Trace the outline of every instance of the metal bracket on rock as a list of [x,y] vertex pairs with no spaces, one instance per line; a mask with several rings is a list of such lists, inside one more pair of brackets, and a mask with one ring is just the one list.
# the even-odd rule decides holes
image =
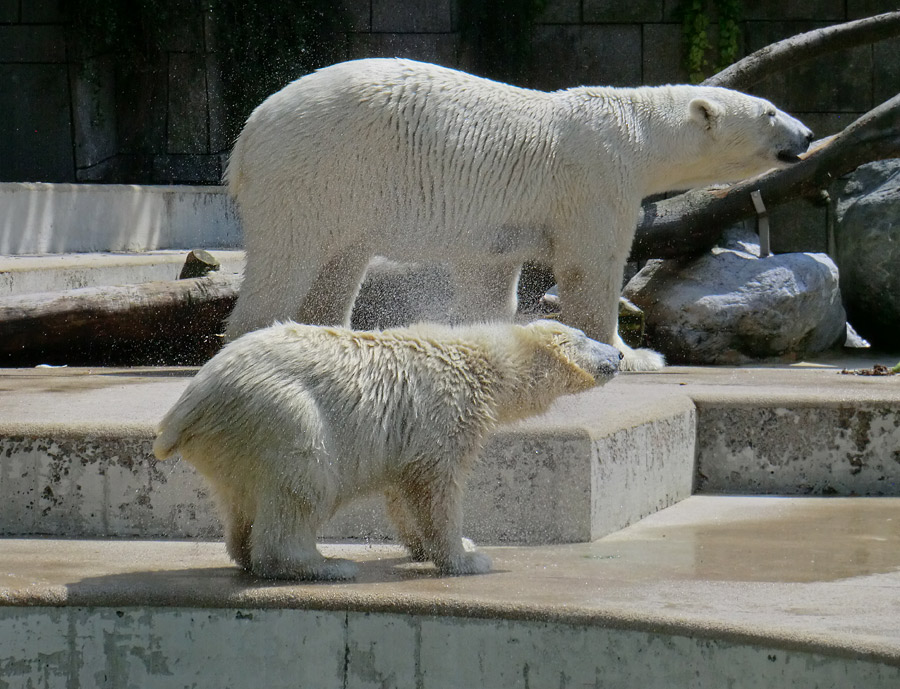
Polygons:
[[770,231],[768,214],[759,190],[755,190],[750,193],[757,215],[757,227],[760,243],[760,258],[771,256],[770,243]]

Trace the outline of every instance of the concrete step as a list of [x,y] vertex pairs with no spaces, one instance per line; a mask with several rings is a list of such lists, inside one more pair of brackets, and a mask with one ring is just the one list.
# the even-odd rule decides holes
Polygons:
[[269,583],[255,579],[232,567],[220,542],[14,539],[1,541],[3,577],[0,581],[0,673],[10,685],[58,687],[185,686],[358,688],[362,687],[423,688],[593,686],[696,689],[793,687],[891,689],[900,685],[900,498],[741,498],[700,496],[689,498],[626,529],[589,544],[488,548],[495,570],[484,576],[438,578],[428,566],[409,563],[399,548],[381,545],[326,545],[326,554],[362,560],[360,576],[355,582],[336,584]]
[[[592,541],[696,493],[898,496],[900,477],[900,379],[841,376],[835,368],[776,367],[731,369],[669,368],[658,374],[623,374],[603,389],[561,400],[547,415],[498,430],[488,441],[469,483],[466,506],[466,534],[482,543],[555,543]],[[0,534],[13,536],[38,534],[82,538],[139,536],[150,537],[207,538],[220,535],[220,526],[206,485],[184,461],[157,462],[149,453],[155,425],[184,389],[194,369],[7,369],[0,374]],[[330,538],[383,538],[392,535],[377,497],[339,514],[320,534]]]
[[[59,254],[26,256],[0,256],[0,298],[16,295],[59,291],[80,288],[124,284],[134,284],[155,281],[177,279],[189,250],[161,250],[141,252]],[[243,270],[244,254],[241,250],[217,249],[210,252],[221,262],[221,271],[237,273]]]
[[[155,425],[183,391],[195,369],[88,370],[84,369],[8,369],[0,374],[0,478],[6,498],[0,506],[0,535],[40,534],[84,538],[133,536],[212,537],[221,531],[206,485],[190,465],[182,461],[157,462],[150,454]],[[502,429],[490,438],[469,484],[466,506],[466,534],[478,541],[494,543],[542,543],[590,541],[690,496],[694,455],[695,410],[687,396],[676,394],[635,394],[626,388],[609,387],[562,400],[545,416]],[[376,497],[353,506],[330,522],[321,535],[334,538],[382,538],[392,534],[383,514],[381,499]]]

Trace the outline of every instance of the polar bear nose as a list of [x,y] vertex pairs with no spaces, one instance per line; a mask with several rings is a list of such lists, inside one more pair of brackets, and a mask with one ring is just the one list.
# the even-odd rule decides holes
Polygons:
[[598,379],[597,383],[601,385],[616,375],[619,368],[619,362],[623,359],[623,354],[617,349],[609,345],[592,340],[588,340],[589,345],[588,352],[588,361],[586,366],[594,377]]

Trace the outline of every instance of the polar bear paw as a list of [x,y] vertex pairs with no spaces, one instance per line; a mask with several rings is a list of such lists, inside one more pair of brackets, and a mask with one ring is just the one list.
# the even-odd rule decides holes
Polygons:
[[657,371],[665,367],[665,359],[662,354],[650,349],[633,349],[627,345],[622,340],[617,334],[614,346],[622,353],[623,357],[619,365],[619,370],[637,372]]
[[624,356],[620,364],[620,370],[637,372],[656,371],[665,367],[665,360],[663,355],[653,350],[641,348],[623,352]]
[[260,577],[269,579],[315,581],[337,581],[354,579],[358,572],[358,565],[350,560],[338,558],[323,558],[309,561],[290,561],[268,562],[264,564],[255,564],[252,568],[252,573]]
[[491,558],[483,553],[475,551],[476,552],[466,552],[450,557],[445,561],[437,565],[438,569],[442,574],[451,575],[461,575],[482,574],[490,571],[492,563]]

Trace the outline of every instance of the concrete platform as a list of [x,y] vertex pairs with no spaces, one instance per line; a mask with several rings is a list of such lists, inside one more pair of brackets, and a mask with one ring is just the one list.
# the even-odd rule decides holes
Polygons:
[[396,546],[333,545],[322,547],[327,554],[363,560],[357,582],[337,584],[264,583],[232,567],[219,542],[0,540],[0,672],[17,686],[120,686],[200,686],[431,687],[539,687],[562,686],[669,687],[849,687],[884,688],[900,686],[900,498],[736,498],[696,496],[592,544],[486,548],[494,560],[494,572],[480,576],[440,579],[429,566],[410,564]]
[[[900,496],[900,377],[875,378],[841,375],[837,368],[820,366],[723,369],[669,368],[658,374],[624,374],[602,389],[561,400],[545,416],[501,429],[490,438],[469,484],[466,531],[478,541],[493,543],[544,543],[590,541],[624,527],[693,493]],[[0,372],[0,472],[6,499],[0,507],[0,535],[212,537],[220,531],[205,485],[184,462],[158,463],[149,453],[154,426],[185,387],[194,369],[10,369]],[[341,515],[320,535],[333,538],[360,537],[382,538],[390,534],[378,500],[370,500]]]
[[[157,463],[148,455],[153,426],[187,383],[192,369],[21,369],[0,371],[0,530],[9,537],[0,541],[0,678],[14,686],[451,687],[613,686],[618,687],[900,687],[900,398],[900,379],[840,375],[839,366],[775,366],[733,369],[670,368],[656,374],[623,374],[604,389],[562,400],[546,416],[499,430],[489,441],[469,489],[467,533],[480,542],[530,544],[485,548],[496,564],[488,576],[440,578],[426,565],[409,564],[400,549],[385,543],[324,545],[325,553],[364,560],[357,582],[338,584],[292,584],[257,581],[232,567],[220,542],[171,540],[171,536],[215,537],[218,524],[204,485],[183,462]],[[386,534],[375,503],[335,521],[327,536],[377,538]],[[821,497],[739,497],[729,492],[817,495]],[[32,537],[42,533],[78,539]]]
[[16,183],[0,183],[0,255],[60,254],[82,252],[130,251],[135,252],[175,249],[236,247],[242,245],[236,211],[222,186]]
[[[85,369],[9,369],[0,373],[0,478],[7,498],[0,506],[0,535],[41,534],[83,538],[128,536],[211,537],[221,532],[206,485],[188,464],[180,461],[157,462],[150,451],[156,424],[185,388],[194,369],[128,369],[93,371]],[[690,496],[695,453],[695,409],[687,396],[609,387],[561,400],[546,416],[502,429],[490,438],[470,480],[466,508],[466,533],[475,540],[494,543],[540,543],[590,541]],[[333,538],[390,536],[380,497],[359,503],[336,517],[320,535]]]

